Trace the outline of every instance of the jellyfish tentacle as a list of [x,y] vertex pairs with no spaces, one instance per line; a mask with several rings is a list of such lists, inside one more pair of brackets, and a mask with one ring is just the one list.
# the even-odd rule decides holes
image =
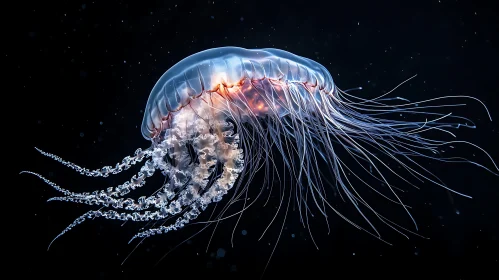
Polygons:
[[64,160],[60,157],[54,154],[48,153],[36,147],[34,148],[43,155],[50,158],[55,160],[60,163],[80,173],[80,174],[92,177],[107,177],[111,174],[117,174],[123,171],[128,169],[132,166],[140,162],[145,158],[151,156],[151,149],[142,150],[141,148],[136,149],[134,156],[128,156],[123,159],[121,163],[116,163],[115,167],[109,166],[105,166],[99,169],[92,170],[85,168],[79,166],[71,162]]
[[[105,190],[101,190],[99,194],[111,197],[121,197],[127,194],[131,191],[143,186],[145,183],[145,178],[150,177],[153,175],[156,169],[153,163],[149,159],[138,173],[131,178],[130,180],[119,186],[115,188],[110,187]],[[38,177],[46,183],[51,186],[55,189],[63,193],[68,196],[88,196],[94,194],[96,194],[100,191],[94,191],[93,193],[85,192],[80,193],[72,192],[61,187],[56,184],[48,179],[37,173],[29,171],[21,171],[20,174],[24,173],[31,174]]]
[[167,208],[162,209],[154,212],[150,211],[146,211],[143,213],[138,212],[124,213],[120,213],[114,210],[108,210],[104,211],[100,210],[92,210],[82,215],[76,219],[70,224],[52,240],[48,247],[48,250],[55,240],[56,240],[78,225],[89,219],[98,218],[112,219],[124,221],[130,221],[128,220],[137,221],[145,221],[158,220],[165,219],[170,214]]
[[75,193],[70,191],[63,188],[51,181],[47,179],[43,176],[35,172],[29,171],[22,171],[18,174],[25,174],[23,173],[30,174],[36,176],[40,179],[44,181],[45,183],[49,185],[56,190],[63,193],[65,195],[70,196],[75,194]]

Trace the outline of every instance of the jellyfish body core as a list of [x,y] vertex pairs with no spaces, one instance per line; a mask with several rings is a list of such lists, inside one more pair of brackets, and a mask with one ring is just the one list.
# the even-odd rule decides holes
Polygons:
[[[369,212],[385,225],[404,235],[407,229],[398,225],[376,211],[351,182],[351,175],[389,203],[398,204],[417,225],[410,212],[384,174],[388,172],[413,186],[410,178],[427,181],[455,193],[466,196],[449,188],[426,168],[417,162],[416,158],[427,158],[445,162],[468,162],[495,173],[498,168],[490,155],[474,144],[460,140],[444,141],[424,136],[429,131],[436,131],[447,136],[456,137],[450,130],[462,127],[474,128],[473,122],[466,118],[446,113],[428,111],[435,108],[454,107],[462,104],[431,104],[441,100],[464,98],[480,101],[470,96],[449,96],[414,102],[398,97],[387,97],[392,91],[373,99],[364,99],[341,90],[335,85],[329,72],[317,62],[278,49],[261,49],[251,50],[234,47],[224,47],[207,50],[190,56],[173,66],[161,77],[152,90],[147,103],[141,130],[144,137],[152,143],[151,148],[137,150],[134,156],[128,156],[114,167],[90,170],[38,149],[43,154],[87,176],[107,176],[121,172],[146,159],[138,174],[122,185],[92,192],[76,193],[62,188],[35,172],[23,171],[37,176],[63,194],[48,201],[64,201],[100,206],[101,210],[92,210],[82,215],[59,234],[56,239],[87,219],[100,218],[142,222],[169,221],[143,230],[131,238],[144,238],[180,229],[193,220],[213,202],[218,202],[234,187],[230,201],[237,201],[251,186],[251,180],[259,169],[265,170],[266,179],[275,167],[274,158],[279,155],[291,179],[280,188],[289,192],[297,203],[301,215],[306,215],[313,206],[328,220],[327,212],[332,211],[351,224],[381,239],[379,232],[365,213]],[[495,170],[461,157],[445,157],[437,151],[440,147],[459,143],[472,146],[488,157]],[[369,226],[369,230],[355,224],[335,208],[325,193],[330,188],[337,190],[344,201],[352,204]],[[129,193],[145,186],[145,180],[159,170],[165,177],[165,183],[139,199],[126,198]],[[365,172],[366,176],[383,183],[383,187],[376,187],[362,179],[336,152],[342,148]],[[404,177],[382,160],[378,154],[384,155],[402,168],[410,177]],[[421,120],[407,121],[389,117],[401,113]],[[322,178],[325,171],[330,173],[335,181],[331,183]],[[216,220],[224,219],[223,212]],[[267,178],[265,184],[273,184]]]

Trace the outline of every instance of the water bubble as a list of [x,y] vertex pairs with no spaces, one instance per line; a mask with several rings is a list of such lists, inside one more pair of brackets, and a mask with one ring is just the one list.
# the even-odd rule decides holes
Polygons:
[[226,252],[223,248],[219,248],[217,251],[217,260],[218,258],[222,258],[224,257]]

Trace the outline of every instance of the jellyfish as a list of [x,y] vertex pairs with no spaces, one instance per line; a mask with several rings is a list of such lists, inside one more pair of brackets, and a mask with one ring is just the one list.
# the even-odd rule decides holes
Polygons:
[[[123,184],[105,189],[79,193],[63,188],[39,174],[29,171],[21,172],[37,176],[63,195],[47,200],[95,205],[100,209],[89,211],[79,217],[54,238],[55,240],[86,220],[98,218],[138,222],[152,222],[154,226],[146,228],[135,234],[130,241],[138,238],[142,239],[180,229],[192,222],[213,203],[217,203],[230,193],[229,202],[239,200],[252,186],[252,181],[258,170],[264,170],[264,185],[271,185],[276,181],[269,178],[277,168],[275,159],[279,156],[290,179],[281,188],[290,194],[288,201],[281,201],[280,206],[288,208],[293,199],[301,216],[308,216],[313,206],[325,219],[332,212],[355,227],[382,240],[380,233],[372,221],[373,217],[386,226],[405,236],[415,232],[399,225],[378,212],[365,197],[353,180],[375,193],[381,200],[395,204],[405,211],[417,230],[417,223],[400,197],[401,189],[394,186],[387,177],[388,173],[415,187],[417,181],[425,181],[459,195],[469,197],[448,187],[427,167],[419,163],[420,159],[429,159],[442,162],[467,162],[497,175],[498,168],[492,157],[482,148],[472,143],[457,139],[452,130],[476,127],[470,119],[440,110],[464,105],[457,103],[441,104],[445,100],[469,99],[481,104],[492,121],[488,108],[479,100],[471,96],[441,96],[413,102],[401,97],[390,97],[393,91],[414,77],[409,78],[391,90],[375,98],[366,99],[338,88],[328,70],[316,61],[277,49],[247,49],[236,47],[221,47],[201,51],[180,61],[163,74],[152,89],[147,102],[141,127],[142,136],[151,143],[149,148],[136,150],[134,156],[126,156],[120,163],[93,170],[88,169],[37,148],[38,152],[86,176],[105,177],[122,172],[139,163],[145,161],[137,174]],[[490,167],[463,157],[445,156],[440,152],[441,148],[454,145],[467,145],[488,157]],[[332,189],[339,194],[343,202],[351,204],[368,226],[361,226],[339,211],[326,193]],[[164,184],[150,190],[149,195],[133,199],[128,194],[146,186],[146,182],[157,170],[165,177]],[[239,212],[224,216],[225,211],[210,222],[215,222],[241,214],[253,203],[245,202]],[[454,140],[443,140],[433,135],[446,135]],[[344,157],[349,157],[358,167],[353,167]],[[375,185],[368,182],[367,177],[381,184]],[[389,164],[387,160],[399,165],[398,169]],[[333,182],[326,179],[326,172],[333,178]],[[398,118],[402,113],[410,119]]]

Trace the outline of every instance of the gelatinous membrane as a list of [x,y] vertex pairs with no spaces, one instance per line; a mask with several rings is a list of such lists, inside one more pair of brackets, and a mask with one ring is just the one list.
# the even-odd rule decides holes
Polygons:
[[[295,89],[299,91],[310,91],[316,94],[327,93],[334,89],[334,82],[328,71],[320,64],[312,60],[278,49],[247,49],[236,47],[222,47],[207,50],[194,54],[177,63],[161,76],[152,90],[147,103],[142,126],[142,134],[146,139],[150,139],[168,126],[172,112],[176,112],[190,103],[192,99],[200,98],[206,93],[216,93],[237,103],[249,103],[240,106],[240,113],[244,115],[253,114],[257,116],[268,113],[287,114],[286,106],[279,106],[285,102],[283,88],[299,84]],[[268,104],[270,100],[275,101],[275,104]],[[292,104],[297,108],[301,104]],[[303,98],[310,94],[302,94]],[[273,108],[276,112],[268,112]],[[245,99],[239,102],[238,99]]]

